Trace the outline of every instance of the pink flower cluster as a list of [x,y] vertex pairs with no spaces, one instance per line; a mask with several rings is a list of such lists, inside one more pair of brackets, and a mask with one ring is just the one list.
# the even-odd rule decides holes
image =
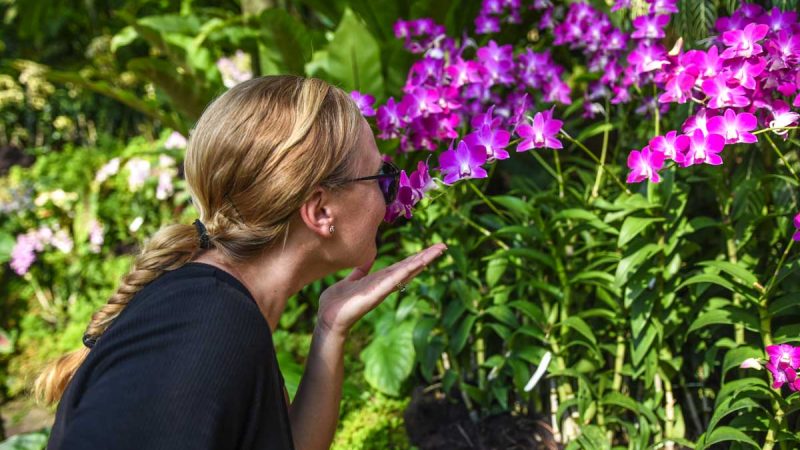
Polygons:
[[19,275],[24,275],[36,259],[36,253],[44,251],[46,245],[51,245],[64,253],[69,253],[73,247],[73,241],[67,232],[61,228],[55,232],[47,226],[43,226],[35,230],[30,230],[26,233],[18,235],[14,246],[11,251],[10,264],[11,268]]
[[681,135],[675,130],[654,138],[643,149],[631,151],[628,161],[630,172],[627,182],[658,181],[658,173],[665,160],[671,160],[683,167],[699,164],[719,165],[723,163],[720,153],[725,145],[758,142],[753,132],[760,125],[775,129],[775,133],[785,136],[787,132],[784,128],[798,124],[800,116],[790,108],[800,106],[800,28],[796,12],[782,12],[775,7],[768,12],[756,4],[745,4],[730,17],[721,17],[715,25],[720,34],[707,51],[697,50],[684,51],[678,46],[668,54],[660,48],[642,61],[642,44],[628,56],[628,61],[639,75],[647,71],[648,66],[661,68],[651,79],[663,92],[658,98],[660,104],[693,102],[703,105],[683,123]]
[[[512,45],[499,45],[491,39],[484,47],[476,47],[473,41],[466,39],[460,44],[444,34],[444,28],[426,19],[399,21],[395,26],[395,35],[405,40],[406,48],[425,55],[413,64],[409,71],[401,100],[390,99],[376,109],[375,117],[380,139],[399,138],[400,152],[424,150],[434,151],[444,143],[450,142],[448,149],[440,154],[438,171],[447,185],[466,178],[483,178],[488,174],[482,165],[510,157],[506,149],[514,132],[522,139],[517,151],[546,147],[561,148],[561,144],[555,137],[561,127],[561,122],[552,118],[552,111],[536,113],[532,119],[527,115],[533,107],[533,101],[525,91],[530,87],[541,92],[545,102],[571,103],[570,89],[561,78],[564,69],[554,63],[549,52],[537,53],[529,49],[515,57]],[[427,161],[409,176],[403,170],[400,181],[400,189],[396,202],[387,209],[386,221],[391,221],[402,214],[410,218],[413,205],[422,198],[425,191],[436,186],[429,180]],[[360,93],[351,93],[365,116],[369,115],[374,100]],[[460,137],[460,128],[469,123],[469,128]],[[504,2],[506,6],[515,6],[517,2]],[[466,57],[467,51],[475,57]]]

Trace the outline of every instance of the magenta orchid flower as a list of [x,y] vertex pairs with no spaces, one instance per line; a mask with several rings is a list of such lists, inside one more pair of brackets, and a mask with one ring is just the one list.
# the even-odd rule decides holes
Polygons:
[[753,114],[747,113],[741,113],[737,114],[731,109],[727,109],[723,116],[718,116],[710,118],[708,122],[708,131],[714,134],[718,134],[724,137],[726,144],[743,143],[753,143],[757,142],[757,137],[749,132],[757,128],[757,119]]
[[771,345],[766,347],[766,351],[772,364],[777,367],[788,367],[794,370],[800,369],[800,347],[795,347],[789,344],[781,344],[777,345]]
[[635,39],[660,39],[665,37],[664,27],[669,23],[670,17],[669,15],[657,15],[653,13],[636,17],[633,21],[633,26],[635,27],[635,31],[630,36]]
[[487,162],[491,162],[497,160],[509,159],[509,154],[505,149],[509,142],[511,134],[506,131],[494,128],[484,125],[477,130],[465,136],[464,139],[470,147],[477,146],[483,146],[487,155]]
[[702,87],[705,93],[709,96],[710,100],[708,106],[713,109],[717,109],[725,107],[743,107],[750,104],[750,100],[746,94],[745,90],[740,86],[731,87],[729,83],[731,76],[725,73],[720,73],[713,77],[702,82]]
[[626,179],[627,183],[638,183],[646,179],[657,184],[660,180],[658,172],[663,166],[664,162],[664,154],[660,152],[655,152],[651,150],[649,146],[645,146],[641,151],[634,150],[629,154],[627,163],[631,171]]
[[449,149],[439,155],[440,170],[444,176],[443,182],[449,186],[458,180],[472,178],[486,178],[488,175],[486,171],[482,166],[486,161],[487,157],[485,149],[480,146],[471,147],[462,139],[455,150]]
[[794,217],[793,222],[795,228],[795,232],[791,238],[795,241],[800,241],[800,213],[799,213]]
[[546,115],[541,112],[537,112],[532,121],[532,125],[522,123],[516,127],[516,132],[523,140],[517,146],[516,151],[520,152],[528,150],[532,148],[544,148],[561,149],[564,145],[555,137],[561,129],[563,122],[559,120],[552,119],[552,112]]
[[729,47],[719,56],[723,59],[729,59],[737,57],[749,58],[762,52],[762,48],[757,42],[763,39],[769,31],[769,26],[762,24],[750,23],[742,30],[733,30],[727,31],[722,34],[722,42]]
[[704,163],[712,165],[719,165],[723,163],[722,159],[719,155],[725,144],[725,139],[721,136],[717,134],[704,134],[701,130],[697,129],[690,135],[689,148],[685,156],[683,165],[684,167],[696,164],[700,164]]
[[363,116],[368,117],[375,116],[376,113],[372,106],[375,102],[374,96],[367,94],[363,94],[358,91],[352,91],[350,95],[358,106]]
[[657,136],[651,139],[649,143],[650,149],[654,152],[663,154],[664,158],[672,160],[678,163],[682,163],[684,160],[684,156],[683,152],[689,145],[689,138],[684,135],[677,135],[677,131],[670,131],[664,136]]
[[792,390],[797,390],[797,382],[796,384],[797,376],[796,371],[785,367],[778,367],[770,362],[765,365],[772,375],[773,379],[772,387],[775,389],[780,389],[784,384],[788,384]]

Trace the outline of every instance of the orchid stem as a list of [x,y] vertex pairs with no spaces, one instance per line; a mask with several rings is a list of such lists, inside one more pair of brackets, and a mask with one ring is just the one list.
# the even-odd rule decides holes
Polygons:
[[557,179],[559,190],[559,198],[564,198],[564,186],[563,175],[561,169],[560,163],[560,159],[557,151],[554,152],[554,160],[556,168],[557,175]]
[[784,164],[788,169],[796,181],[800,182],[800,178],[790,164],[786,160],[783,154],[778,147],[774,142],[769,136],[768,134],[763,135],[767,140],[775,152],[777,153]]
[[[592,189],[591,195],[592,199],[598,197],[600,188],[602,181],[602,175],[605,169],[605,163],[607,152],[609,136],[609,130],[607,127],[603,133],[603,140],[601,152],[600,163],[597,171],[594,185]],[[605,108],[605,124],[609,125],[609,104],[608,99],[606,99]]]
[[499,216],[507,216],[505,213],[497,209],[493,202],[492,202],[472,183],[467,183],[470,187],[487,205],[493,211]]
[[465,215],[457,208],[452,200],[450,195],[444,195],[447,199],[452,211],[456,213],[460,217],[469,225],[486,236],[492,238],[497,244],[499,246],[505,250],[509,250],[509,246],[502,241],[493,236],[492,235],[491,231],[481,226]]
[[764,133],[769,131],[784,130],[795,130],[800,128],[800,127],[796,126],[789,126],[787,127],[773,127],[761,129],[754,132],[752,134],[756,135]]
[[[573,138],[562,129],[561,134],[568,140],[583,150],[594,161],[600,165],[600,160],[584,145],[578,141]],[[628,188],[613,174],[609,172],[609,176],[628,194],[632,194],[631,193]],[[601,164],[602,169],[608,173],[608,168]]]

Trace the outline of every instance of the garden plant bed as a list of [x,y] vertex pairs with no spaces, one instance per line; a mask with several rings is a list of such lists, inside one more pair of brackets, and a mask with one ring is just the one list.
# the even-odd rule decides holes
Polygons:
[[423,387],[418,387],[413,392],[411,401],[404,414],[405,423],[410,442],[422,450],[458,450],[463,449],[500,450],[558,449],[562,447],[555,444],[550,426],[543,417],[515,415],[508,413],[499,414],[480,419],[476,424],[470,419],[468,411],[463,402],[452,400],[458,396],[448,398],[435,391],[425,393]]

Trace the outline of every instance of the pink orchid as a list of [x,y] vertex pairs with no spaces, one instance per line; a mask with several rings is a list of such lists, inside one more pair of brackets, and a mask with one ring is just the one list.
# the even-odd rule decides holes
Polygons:
[[704,163],[712,165],[719,165],[724,163],[719,155],[725,144],[725,139],[721,136],[717,134],[711,134],[705,135],[701,130],[697,129],[690,135],[689,151],[687,151],[683,165],[684,167],[696,164],[700,164]]
[[646,179],[651,182],[658,183],[660,178],[657,172],[663,167],[664,159],[664,153],[651,151],[650,146],[646,146],[640,151],[634,150],[629,154],[627,163],[631,171],[628,176],[626,182],[629,183],[637,183]]
[[683,151],[689,146],[689,139],[687,136],[683,135],[678,136],[676,131],[670,131],[664,136],[657,136],[651,139],[648,146],[655,152],[663,154],[665,159],[670,159],[678,163],[684,162],[684,156]]
[[708,129],[710,133],[718,134],[724,137],[726,144],[743,143],[753,143],[757,142],[757,137],[749,132],[757,127],[757,119],[753,114],[747,113],[741,113],[737,114],[731,109],[727,109],[723,116],[717,116],[708,120]]
[[762,52],[762,48],[757,42],[763,39],[769,31],[769,26],[761,24],[750,23],[742,30],[736,30],[726,31],[722,36],[722,40],[728,47],[720,56],[724,59],[729,59],[737,57],[749,58]]

